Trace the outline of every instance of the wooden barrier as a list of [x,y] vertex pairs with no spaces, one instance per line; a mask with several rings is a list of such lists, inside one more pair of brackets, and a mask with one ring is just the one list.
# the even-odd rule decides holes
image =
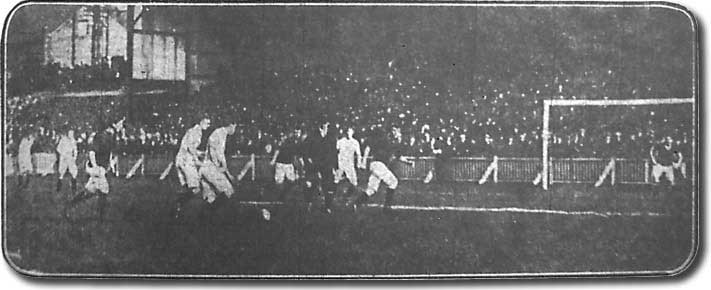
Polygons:
[[[593,158],[559,158],[550,160],[550,183],[595,183],[609,162],[609,159]],[[541,163],[539,158],[526,158],[502,157],[497,160],[496,172],[499,182],[532,182],[541,170]],[[481,178],[487,168],[491,165],[493,158],[473,157],[455,157],[450,159],[443,174],[448,176],[451,180],[465,182],[476,182]],[[650,182],[650,165],[647,159],[627,159],[617,158],[614,171],[615,183],[630,184],[642,184]],[[392,169],[395,175],[402,180],[423,180],[427,173],[434,168],[435,158],[430,157],[409,158],[415,162],[415,167],[402,163],[395,162]],[[151,154],[145,155],[141,170],[136,175],[158,176],[172,163],[174,156],[166,154]],[[57,155],[50,153],[37,153],[32,155],[36,174],[56,174]],[[255,156],[254,178],[258,180],[273,180],[274,168],[269,164],[270,156]],[[118,161],[118,169],[121,176],[125,176],[142,156],[136,155],[121,154]],[[240,156],[228,157],[228,166],[231,172],[237,175],[249,160],[251,156]],[[6,176],[16,173],[16,157],[10,156],[5,156],[4,165]],[[86,154],[80,154],[77,163],[80,172],[84,172],[84,164],[86,160]],[[249,172],[244,178],[251,179],[253,173]],[[171,171],[169,175],[176,173]]]

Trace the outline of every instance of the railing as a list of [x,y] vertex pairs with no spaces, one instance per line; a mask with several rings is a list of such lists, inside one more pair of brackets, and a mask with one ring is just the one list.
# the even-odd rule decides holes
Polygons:
[[[444,175],[450,180],[462,182],[470,182],[481,181],[487,169],[491,168],[496,174],[495,182],[532,182],[541,171],[541,162],[539,158],[525,158],[507,157],[495,158],[473,157],[455,157],[447,160],[444,172],[439,172],[440,176]],[[602,174],[610,163],[610,159],[592,158],[554,158],[549,161],[551,183],[594,183],[599,179],[606,179]],[[155,155],[124,155],[118,156],[116,169],[119,176],[125,176],[142,157],[143,161],[135,175],[159,176],[172,162],[174,156],[163,154]],[[615,158],[611,174],[616,184],[644,184],[650,182],[651,166],[649,160]],[[415,163],[414,167],[403,163],[395,163],[391,168],[396,176],[402,180],[423,180],[427,173],[434,168],[435,157],[417,157],[412,159]],[[269,164],[270,156],[255,156],[255,165],[245,177],[260,180],[270,180],[273,176],[274,168]],[[56,154],[44,153],[33,154],[33,161],[35,173],[44,175],[56,173]],[[232,172],[239,172],[249,161],[250,156],[234,156],[228,159],[228,166]],[[17,172],[17,159],[6,155],[4,161],[5,175],[11,175]],[[84,170],[85,155],[81,154],[77,161],[80,172]],[[493,178],[484,177],[485,182]]]
[[649,183],[651,179],[650,178],[650,161],[646,159],[642,160],[636,159],[616,159],[616,174],[618,179],[622,180],[622,183],[639,184]]
[[541,162],[539,158],[499,158],[498,177],[499,182],[529,182],[535,179],[537,175],[541,172]]
[[567,159],[550,159],[550,183],[594,183],[603,171],[609,160],[607,160],[596,158],[571,158]]

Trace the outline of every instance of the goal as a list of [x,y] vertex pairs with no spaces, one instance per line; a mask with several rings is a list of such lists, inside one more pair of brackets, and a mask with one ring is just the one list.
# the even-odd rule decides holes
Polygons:
[[[688,160],[692,160],[696,151],[696,136],[697,132],[696,105],[694,98],[653,98],[655,99],[601,100],[587,100],[554,99],[544,100],[543,106],[541,184],[546,191],[552,182],[569,182],[573,183],[594,182],[592,173],[599,184],[612,171],[626,160],[622,158],[615,158],[614,153],[604,152],[607,158],[588,156],[570,156],[564,153],[556,152],[551,152],[551,145],[569,142],[566,138],[570,139],[570,134],[561,139],[559,129],[564,125],[570,132],[570,126],[580,126],[579,131],[584,135],[585,130],[593,131],[606,123],[615,123],[620,127],[630,130],[646,130],[657,131],[657,135],[650,142],[659,140],[661,136],[668,134],[668,129],[663,124],[673,127],[678,125],[671,121],[667,124],[668,119],[681,123],[684,130],[688,131],[687,141],[690,146]],[[639,176],[638,183],[648,183],[648,161],[637,157],[637,168],[627,166],[626,171]],[[693,162],[686,162],[692,164],[690,178],[695,185],[695,167]],[[583,122],[584,125],[566,120],[565,116]],[[613,132],[613,136],[607,138],[619,139],[620,132]],[[653,123],[650,119],[656,119],[663,119],[663,122]],[[649,136],[640,132],[638,137],[645,138]],[[634,150],[648,151],[648,148],[637,148]],[[614,185],[614,172],[610,178]],[[595,138],[605,138],[603,135]],[[588,147],[596,145],[590,143]],[[560,113],[552,116],[556,112]]]

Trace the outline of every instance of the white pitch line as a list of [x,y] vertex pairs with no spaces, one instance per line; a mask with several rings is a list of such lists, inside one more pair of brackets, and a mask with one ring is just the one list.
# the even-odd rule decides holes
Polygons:
[[[652,216],[656,217],[661,216],[668,216],[666,214],[651,212],[631,212],[627,213],[617,212],[576,211],[555,210],[541,209],[535,209],[511,207],[495,208],[471,207],[445,206],[434,207],[424,206],[394,205],[393,204],[392,209],[427,211],[453,211],[476,212],[501,212],[524,213],[556,214],[561,215],[576,215],[581,216],[588,215],[604,217],[619,216]],[[369,207],[383,207],[379,204],[368,204]]]
[[[628,213],[619,212],[574,211],[539,209],[508,207],[495,208],[477,207],[447,206],[436,206],[438,207],[428,206],[398,205],[394,205],[390,208],[397,210],[431,211],[448,211],[471,212],[500,212],[523,213],[553,214],[562,215],[587,216],[611,217],[612,216],[624,216],[637,217],[642,216],[659,217],[668,216],[668,214],[652,212],[626,212]],[[284,202],[276,201],[240,201],[240,204],[251,205],[281,205],[285,204]],[[365,206],[373,208],[382,208],[383,204],[374,204],[366,204]]]
[[285,202],[277,201],[241,201],[238,203],[242,204],[251,205],[283,205],[284,203]]

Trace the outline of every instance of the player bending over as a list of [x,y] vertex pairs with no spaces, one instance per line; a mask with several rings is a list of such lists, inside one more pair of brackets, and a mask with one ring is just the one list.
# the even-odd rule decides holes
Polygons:
[[667,136],[664,140],[662,144],[653,145],[650,149],[650,157],[653,163],[652,172],[654,182],[658,184],[662,175],[665,175],[671,185],[675,185],[674,168],[679,166],[683,161],[683,157],[681,153],[672,148],[673,140],[671,137]]
[[107,197],[109,193],[109,184],[106,175],[110,162],[111,154],[114,147],[116,134],[123,130],[123,119],[118,122],[97,133],[90,145],[89,158],[85,166],[85,170],[89,177],[88,181],[85,186],[85,190],[74,197],[65,209],[65,216],[67,209],[94,196],[98,196],[98,210],[99,220],[103,221],[107,204]]
[[207,158],[202,164],[199,170],[200,178],[203,194],[203,198],[211,205],[217,198],[219,193],[224,194],[226,198],[230,198],[234,193],[234,189],[231,182],[235,179],[228,170],[225,154],[225,149],[227,137],[235,133],[236,123],[230,123],[229,125],[215,129],[208,138]]
[[206,117],[201,119],[199,123],[190,128],[183,137],[177,154],[175,158],[175,163],[181,185],[185,188],[176,202],[174,213],[175,218],[179,217],[183,204],[192,198],[192,196],[200,193],[200,176],[198,171],[198,167],[201,163],[200,156],[201,152],[197,151],[202,139],[202,132],[211,126],[211,120]]
[[71,183],[71,191],[76,192],[76,180],[78,173],[76,162],[77,154],[77,143],[74,136],[74,130],[69,129],[65,135],[61,135],[56,150],[59,156],[58,174],[58,178],[56,186],[56,191],[59,192],[62,186],[62,179],[68,170],[72,178]]
[[394,198],[395,191],[398,185],[398,180],[389,168],[393,162],[398,161],[406,163],[414,167],[415,163],[401,156],[401,151],[387,139],[387,134],[384,132],[376,132],[374,136],[368,141],[363,158],[364,161],[372,151],[373,159],[369,166],[370,174],[367,188],[365,192],[361,192],[350,200],[347,206],[352,207],[356,210],[358,206],[364,203],[377,192],[381,181],[385,183],[387,187],[385,199],[383,207],[386,212],[390,211]]

